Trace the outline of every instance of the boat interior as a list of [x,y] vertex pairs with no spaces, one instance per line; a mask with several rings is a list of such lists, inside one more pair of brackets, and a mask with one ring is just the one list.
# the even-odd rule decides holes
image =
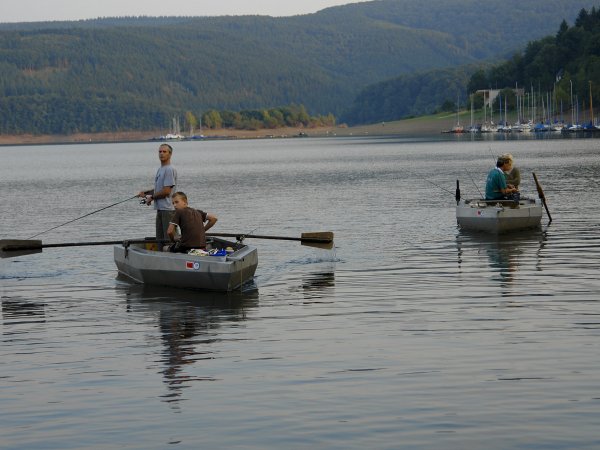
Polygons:
[[[207,237],[206,240],[207,244],[206,251],[217,250],[225,250],[230,247],[234,251],[229,253],[233,253],[247,246],[242,242],[237,241],[235,242],[216,237]],[[159,251],[159,245],[154,237],[146,237],[145,241],[127,242],[122,243],[125,247],[132,246],[152,251]]]
[[500,206],[503,207],[516,208],[527,205],[536,203],[534,202],[536,201],[524,198],[519,201],[511,200],[502,200],[504,199],[497,200],[473,199],[465,200],[465,205],[475,208],[484,208],[489,206],[494,207]]

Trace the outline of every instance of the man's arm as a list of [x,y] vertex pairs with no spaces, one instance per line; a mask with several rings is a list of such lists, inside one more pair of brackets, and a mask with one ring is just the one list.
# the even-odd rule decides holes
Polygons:
[[509,187],[512,186],[513,185],[508,185],[510,186],[506,188],[500,188],[500,192],[505,195],[510,193],[517,192],[518,190],[518,189],[514,187]]
[[174,223],[170,222],[167,230],[167,234],[169,237],[171,241],[175,241],[175,236],[176,226]]
[[160,191],[151,194],[153,199],[154,200],[164,198],[166,198],[170,196],[172,191],[172,186],[165,186]]
[[206,219],[207,223],[204,226],[205,231],[206,231],[213,227],[217,221],[218,220],[217,217],[211,214],[207,213]]

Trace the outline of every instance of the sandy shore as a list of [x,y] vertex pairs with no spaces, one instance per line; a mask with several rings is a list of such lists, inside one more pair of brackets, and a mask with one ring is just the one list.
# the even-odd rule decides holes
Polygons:
[[[334,136],[399,135],[416,135],[437,134],[452,127],[456,119],[455,114],[449,114],[368,125],[352,127],[339,126],[312,128],[289,128],[254,130],[231,130],[227,129],[213,130],[203,130],[203,135],[208,138],[219,139],[287,138],[301,136],[316,137]],[[118,142],[150,141],[163,133],[159,131],[133,131],[129,132],[103,133],[81,133],[69,135],[0,135],[0,145],[23,145],[81,143]]]

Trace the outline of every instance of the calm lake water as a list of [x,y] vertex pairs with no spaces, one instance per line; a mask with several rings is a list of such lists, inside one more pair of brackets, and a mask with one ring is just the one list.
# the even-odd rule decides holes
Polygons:
[[[408,139],[347,138],[188,142],[174,143],[173,163],[179,172],[179,188],[189,194],[190,204],[219,216],[215,231],[297,236],[306,231],[335,231],[336,250],[324,251],[285,241],[252,241],[260,251],[255,287],[226,295],[137,286],[117,277],[111,247],[51,248],[40,254],[1,260],[0,381],[0,445],[3,449],[320,448],[337,449],[600,448],[600,218],[597,194],[600,181],[600,139],[564,139],[472,140],[467,137]],[[151,184],[158,164],[157,143],[0,147],[0,239],[23,239],[128,197]],[[512,152],[523,175],[523,195],[537,196],[531,172],[535,172],[544,188],[553,220],[543,217],[543,229],[499,238],[462,232],[456,228],[454,190],[458,178],[465,196],[477,196],[497,154]],[[44,243],[123,239],[154,235],[154,211],[131,200],[42,235]]]

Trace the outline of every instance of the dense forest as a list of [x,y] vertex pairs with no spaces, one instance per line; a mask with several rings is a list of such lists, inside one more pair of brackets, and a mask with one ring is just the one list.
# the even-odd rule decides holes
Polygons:
[[[529,43],[524,51],[517,53],[506,62],[485,69],[481,68],[472,75],[468,83],[469,92],[492,87],[499,87],[503,88],[516,85],[539,92],[551,92],[554,99],[569,106],[573,96],[584,101],[590,97],[600,99],[600,8],[593,7],[590,11],[582,9],[575,21],[574,26],[569,26],[566,21],[562,22],[556,34]],[[509,107],[515,108],[515,94],[509,91],[506,96],[509,102]]]
[[[259,16],[221,17],[120,18],[67,22],[0,24],[0,133],[65,134],[79,132],[162,129],[168,128],[173,116],[184,118],[188,112],[198,118],[210,111],[266,111],[290,105],[303,105],[316,120],[331,120],[348,109],[356,96],[365,86],[403,74],[421,73],[403,88],[408,97],[398,97],[400,103],[410,103],[413,85],[426,70],[435,69],[442,79],[429,85],[441,92],[452,68],[488,59],[505,58],[529,40],[543,36],[556,29],[562,19],[574,20],[580,7],[591,6],[591,0],[492,0],[483,3],[473,0],[415,2],[411,0],[381,0],[328,8],[315,14],[278,18]],[[417,110],[425,110],[435,103],[422,88]],[[467,69],[460,68],[455,72],[464,78]]]
[[[551,92],[555,101],[570,106],[571,96],[586,100],[590,96],[600,99],[600,10],[593,6],[591,10],[581,9],[571,28],[564,19],[555,34],[528,43],[524,50],[516,52],[513,56],[498,64],[471,65],[455,68],[405,75],[367,87],[357,97],[353,105],[340,119],[351,124],[387,121],[436,112],[441,109],[456,109],[458,104],[463,107],[467,105],[469,97],[478,90],[489,89],[503,89],[501,97],[507,101],[509,110],[516,108],[516,96],[512,88],[516,86],[540,92]],[[475,107],[483,105],[483,97],[477,96]]]

